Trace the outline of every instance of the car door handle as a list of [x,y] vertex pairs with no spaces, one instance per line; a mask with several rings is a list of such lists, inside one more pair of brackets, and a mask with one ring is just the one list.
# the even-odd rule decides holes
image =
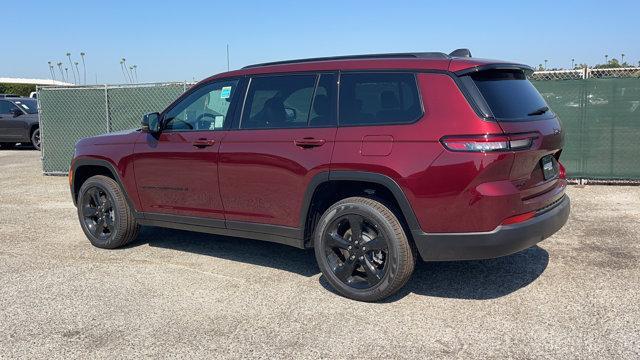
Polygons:
[[325,144],[326,140],[322,139],[317,139],[309,137],[301,139],[295,140],[294,139],[294,144],[302,148],[311,148],[321,146]]
[[214,145],[215,144],[215,140],[211,140],[202,138],[203,139],[198,139],[196,140],[192,143],[194,147],[201,148],[209,147]]

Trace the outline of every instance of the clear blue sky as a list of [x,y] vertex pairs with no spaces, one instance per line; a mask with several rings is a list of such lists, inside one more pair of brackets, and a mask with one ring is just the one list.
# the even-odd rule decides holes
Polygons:
[[25,1],[3,4],[2,28],[12,35],[4,42],[0,63],[0,76],[50,78],[47,60],[62,61],[68,65],[65,53],[69,51],[78,62],[80,51],[86,51],[88,82],[95,83],[95,73],[100,83],[124,82],[119,61],[124,56],[129,64],[138,64],[140,80],[144,82],[199,79],[226,70],[225,46],[229,43],[232,69],[253,63],[294,58],[382,52],[432,51],[450,51],[461,46],[470,48],[474,56],[519,61],[535,66],[549,59],[549,67],[569,67],[573,56],[577,62],[592,64],[604,62],[604,54],[618,58],[624,52],[627,61],[637,64],[640,59],[640,1],[616,1],[614,7],[603,1],[438,1],[350,1],[346,0],[296,1],[196,1],[188,0],[166,1],[75,1]]

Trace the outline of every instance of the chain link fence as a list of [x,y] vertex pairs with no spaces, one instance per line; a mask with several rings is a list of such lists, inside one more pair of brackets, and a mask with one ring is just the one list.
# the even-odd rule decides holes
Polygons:
[[[575,179],[640,181],[640,88],[640,68],[618,68],[614,69],[590,69],[547,71],[536,72],[531,77],[532,81],[561,120],[565,129],[566,141],[562,156],[569,177]],[[141,116],[145,113],[162,110],[192,84],[185,83],[159,83],[136,85],[74,87],[44,87],[38,89],[41,129],[43,145],[43,170],[45,174],[66,174],[72,157],[75,142],[81,138],[138,127]]]
[[184,83],[157,83],[136,85],[65,87],[38,87],[38,96],[42,145],[43,173],[48,174],[66,174],[72,158],[75,144],[81,138],[138,127],[142,115],[149,112],[161,111],[185,91],[190,84]]

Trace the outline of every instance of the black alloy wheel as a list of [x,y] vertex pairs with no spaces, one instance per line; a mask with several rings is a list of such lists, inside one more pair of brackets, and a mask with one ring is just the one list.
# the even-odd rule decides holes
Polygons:
[[82,210],[83,221],[86,228],[91,234],[101,241],[106,241],[115,233],[115,212],[113,206],[113,201],[107,191],[96,186],[88,189],[83,195],[81,206]]
[[326,234],[325,251],[328,263],[336,277],[348,286],[359,289],[364,289],[372,287],[379,283],[385,275],[388,255],[388,245],[385,235],[379,230],[379,225],[373,220],[357,214],[349,214],[336,218],[329,226],[329,230]]

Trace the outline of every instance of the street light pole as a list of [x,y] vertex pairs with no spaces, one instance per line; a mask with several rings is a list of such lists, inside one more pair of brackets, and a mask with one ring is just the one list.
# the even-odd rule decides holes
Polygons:
[[70,66],[71,67],[74,80],[74,84],[77,84],[76,75],[74,71],[73,70],[73,63],[71,59],[71,53],[69,52],[67,52],[66,55],[68,57]]
[[86,72],[85,55],[87,55],[83,52],[81,52],[80,55],[82,60],[83,68],[83,81],[86,86]]

